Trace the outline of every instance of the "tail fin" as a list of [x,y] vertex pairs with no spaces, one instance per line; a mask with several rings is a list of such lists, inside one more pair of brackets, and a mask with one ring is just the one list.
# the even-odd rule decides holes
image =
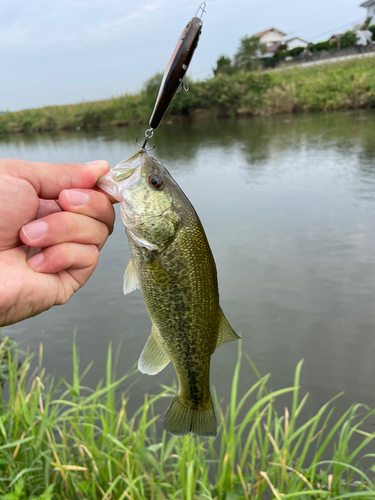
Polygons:
[[195,409],[184,405],[179,395],[176,395],[167,411],[164,421],[164,427],[172,435],[182,436],[191,432],[201,437],[214,437],[217,435],[215,414],[211,397],[208,406],[201,410]]

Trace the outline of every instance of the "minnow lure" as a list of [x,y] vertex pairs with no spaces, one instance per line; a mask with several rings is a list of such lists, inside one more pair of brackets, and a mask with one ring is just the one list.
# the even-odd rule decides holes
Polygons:
[[[148,141],[154,135],[154,130],[158,128],[170,105],[175,95],[179,93],[183,90],[188,93],[190,86],[184,87],[184,79],[197,46],[202,29],[203,23],[201,18],[205,12],[206,2],[202,2],[197,11],[195,16],[191,19],[179,37],[177,44],[164,73],[154,108],[149,123],[150,129],[146,130],[144,143],[141,145],[137,142],[140,148],[146,150],[146,145]],[[201,10],[200,18],[198,15]]]

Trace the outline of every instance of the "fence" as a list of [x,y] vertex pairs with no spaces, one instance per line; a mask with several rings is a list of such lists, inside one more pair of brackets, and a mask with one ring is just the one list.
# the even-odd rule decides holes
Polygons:
[[323,51],[319,53],[302,54],[294,57],[291,61],[284,61],[280,64],[278,70],[288,66],[299,65],[308,66],[316,64],[320,64],[326,62],[335,62],[340,60],[351,59],[359,57],[369,57],[375,55],[375,42],[374,42],[365,46],[355,46],[338,50]]

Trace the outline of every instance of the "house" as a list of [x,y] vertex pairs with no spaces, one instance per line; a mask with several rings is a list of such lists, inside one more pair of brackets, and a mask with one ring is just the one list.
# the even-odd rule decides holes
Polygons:
[[287,39],[283,43],[287,45],[287,49],[290,50],[297,47],[306,47],[308,46],[308,42],[303,39],[299,37],[295,37]]
[[253,37],[260,38],[260,42],[264,44],[268,47],[272,47],[277,43],[281,44],[284,38],[287,34],[275,28],[271,28],[264,31],[254,34]]
[[260,57],[264,58],[272,57],[277,50],[279,46],[283,43],[283,40],[286,35],[287,34],[275,28],[271,28],[264,31],[254,34],[253,37],[259,38],[261,43],[265,44],[267,49],[265,54]]
[[253,37],[259,38],[261,43],[266,44],[266,53],[260,56],[262,58],[267,58],[272,57],[281,45],[287,45],[287,49],[290,50],[296,47],[308,47],[308,42],[299,37],[293,37],[286,39],[287,34],[275,28],[270,28],[270,29],[254,34]]
[[330,42],[328,43],[338,42],[344,35],[344,33],[340,34],[333,34],[328,41]]
[[[371,44],[372,40],[372,32],[367,30],[364,30],[354,29],[354,31],[357,36],[357,40],[356,45],[361,45],[366,46],[367,44]],[[343,38],[345,34],[333,34],[329,40],[330,44],[334,42],[338,42],[338,48],[340,48],[341,39]]]
[[375,0],[369,0],[359,5],[362,7],[367,8],[367,18],[371,18],[370,26],[371,24],[375,24]]
[[372,43],[372,32],[368,30],[356,30],[355,32],[357,36],[357,41],[356,45],[361,45],[365,46]]

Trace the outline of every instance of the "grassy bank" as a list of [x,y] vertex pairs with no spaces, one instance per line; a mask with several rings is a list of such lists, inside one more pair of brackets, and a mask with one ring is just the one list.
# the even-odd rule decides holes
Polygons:
[[[297,366],[293,387],[273,392],[268,390],[269,376],[261,377],[250,361],[240,372],[258,380],[241,398],[237,392],[241,363],[241,347],[234,373],[230,406],[221,409],[214,391],[219,427],[218,437],[209,441],[188,436],[182,438],[169,436],[160,430],[160,419],[154,412],[162,398],[163,409],[175,390],[167,387],[156,396],[145,396],[144,405],[129,416],[127,394],[119,394],[119,387],[130,386],[133,372],[116,379],[111,347],[108,352],[106,379],[94,391],[83,386],[85,371],[80,375],[77,351],[73,348],[73,383],[62,380],[56,383],[44,373],[40,352],[39,366],[31,373],[29,357],[20,362],[16,349],[4,340],[0,345],[0,496],[1,500],[46,499],[182,499],[246,499],[363,499],[375,498],[375,454],[367,453],[368,444],[374,444],[375,435],[361,430],[362,424],[375,413],[360,404],[350,407],[344,415],[334,417],[332,402],[327,403],[311,418],[302,422],[300,415],[308,396],[300,397],[300,374],[302,363]],[[277,399],[288,392],[292,405],[280,415],[276,409]]]
[[[375,64],[373,58],[363,59],[308,68],[292,68],[277,72],[241,73],[230,76],[223,75],[206,81],[192,84],[190,92],[179,94],[172,103],[169,114],[174,119],[202,119],[215,117],[296,112],[306,112],[375,107]],[[147,124],[153,107],[162,75],[158,75],[148,81],[138,95],[128,95],[103,101],[83,103],[65,106],[53,106],[5,114],[0,115],[0,133],[93,129],[111,126],[124,126],[130,124]]]

